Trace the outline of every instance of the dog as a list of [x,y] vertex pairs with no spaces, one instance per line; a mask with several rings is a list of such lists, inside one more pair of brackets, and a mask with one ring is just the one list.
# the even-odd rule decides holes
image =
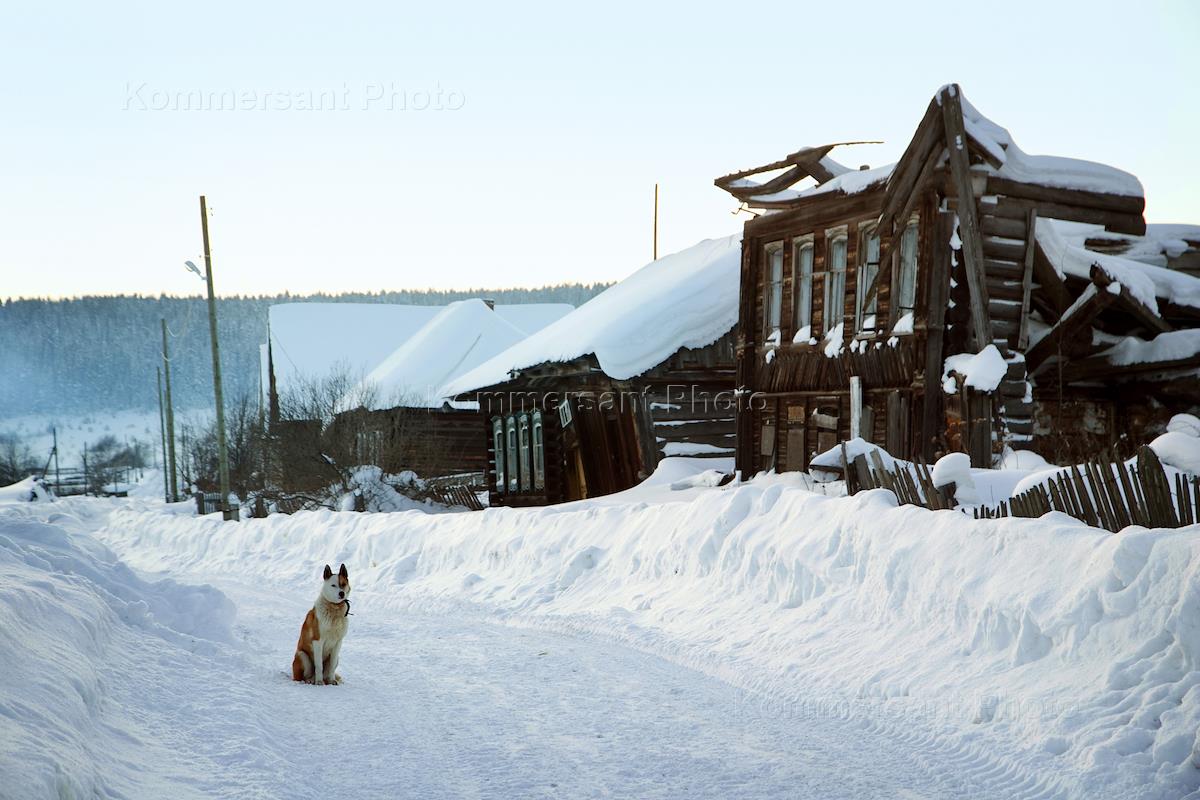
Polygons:
[[293,680],[307,682],[316,685],[336,685],[342,683],[342,678],[337,672],[340,651],[348,626],[350,584],[346,567],[343,563],[335,576],[329,565],[325,565],[320,593],[313,606],[308,612],[302,625],[292,667]]

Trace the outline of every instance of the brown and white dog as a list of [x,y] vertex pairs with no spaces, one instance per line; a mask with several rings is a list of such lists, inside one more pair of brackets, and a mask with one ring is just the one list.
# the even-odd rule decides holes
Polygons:
[[340,649],[348,627],[350,584],[346,567],[343,563],[335,576],[329,565],[325,565],[320,594],[303,622],[292,666],[293,680],[317,684],[342,684],[342,678],[336,671],[339,659]]

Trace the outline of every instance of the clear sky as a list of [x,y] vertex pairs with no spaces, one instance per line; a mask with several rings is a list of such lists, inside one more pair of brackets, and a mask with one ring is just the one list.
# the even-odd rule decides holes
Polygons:
[[661,183],[660,253],[739,229],[733,199],[711,185],[715,176],[782,156],[806,144],[877,138],[885,144],[834,152],[845,163],[878,165],[896,159],[937,87],[954,80],[980,111],[1009,129],[1025,152],[1065,155],[1109,163],[1139,175],[1146,189],[1148,221],[1200,223],[1200,3],[769,3],[546,3],[167,3],[4,3],[0,46],[0,297],[122,293],[194,293],[203,287],[181,264],[201,253],[198,196],[207,193],[219,294],[523,285],[620,279],[650,259],[653,183]]

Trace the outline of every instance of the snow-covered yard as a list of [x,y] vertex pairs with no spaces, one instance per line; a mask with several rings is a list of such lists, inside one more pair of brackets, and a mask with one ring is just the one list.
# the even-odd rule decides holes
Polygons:
[[[163,506],[153,483],[129,499],[0,504],[0,695],[0,771],[5,793],[23,797],[391,797],[1182,797],[1200,790],[1200,528],[1103,533],[1063,516],[977,521],[955,512],[900,507],[881,489],[848,498],[816,494],[794,475],[717,488],[709,463],[671,458],[649,482],[620,496],[550,508],[439,515],[313,512],[233,523],[191,516],[191,505]],[[351,632],[342,653],[343,687],[292,684],[284,672],[324,563],[347,563],[354,586]]]

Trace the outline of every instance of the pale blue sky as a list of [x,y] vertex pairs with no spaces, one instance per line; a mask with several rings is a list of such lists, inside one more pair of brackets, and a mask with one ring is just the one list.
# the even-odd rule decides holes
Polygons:
[[[834,154],[848,163],[877,165],[896,159],[937,86],[955,80],[981,111],[1009,129],[1023,150],[1104,161],[1137,174],[1146,188],[1148,221],[1200,223],[1200,90],[1200,3],[907,3],[825,3],[617,4],[548,4],[242,3],[5,3],[0,30],[0,297],[94,293],[193,293],[202,287],[181,265],[200,252],[198,194],[208,194],[219,293],[258,293],[517,285],[620,279],[650,259],[652,184],[661,182],[660,253],[739,229],[733,200],[711,184],[715,176],[779,157],[804,145],[851,139],[881,139],[886,143]],[[157,105],[189,102],[189,89],[270,107],[199,111],[153,110]],[[336,110],[304,111],[294,107],[324,89]],[[418,111],[423,91],[441,88],[444,109]],[[396,98],[388,111],[381,86]]]

